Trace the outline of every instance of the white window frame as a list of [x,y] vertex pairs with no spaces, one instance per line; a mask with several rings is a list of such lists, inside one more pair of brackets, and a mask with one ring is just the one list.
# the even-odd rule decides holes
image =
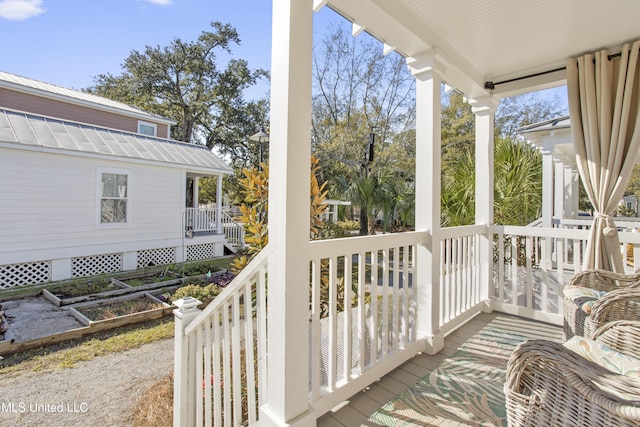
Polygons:
[[[157,124],[143,121],[138,121],[138,133],[144,135],[156,137],[157,135]],[[150,135],[142,132],[141,128],[142,126],[146,126],[152,128],[153,128],[153,135]]]
[[[131,217],[132,199],[131,195],[132,183],[132,171],[127,169],[101,167],[96,168],[96,212],[95,219],[97,228],[123,228],[131,226]],[[127,179],[126,195],[123,199],[126,201],[125,222],[102,222],[102,210],[103,188],[102,182],[104,174],[126,175]]]

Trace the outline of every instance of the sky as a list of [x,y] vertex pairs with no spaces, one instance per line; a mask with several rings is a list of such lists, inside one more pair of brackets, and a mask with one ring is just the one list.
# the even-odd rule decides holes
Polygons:
[[[30,78],[74,89],[81,89],[94,85],[93,76],[108,73],[118,75],[122,73],[121,65],[133,50],[143,51],[146,46],[166,46],[177,37],[185,41],[195,41],[202,31],[209,31],[212,20],[231,24],[239,33],[241,45],[232,47],[233,57],[247,60],[251,68],[270,69],[271,0],[0,0],[0,40],[4,41],[0,58],[0,70]],[[265,80],[259,87],[250,90],[246,95],[250,100],[268,96],[268,84]],[[327,23],[343,19],[325,7],[316,18]]]
[[[270,69],[271,29],[271,0],[0,0],[0,39],[4,41],[0,58],[0,70],[49,83],[75,89],[86,88],[94,84],[93,77],[108,73],[118,75],[122,73],[121,65],[133,50],[143,51],[146,46],[167,46],[176,38],[194,42],[202,32],[210,29],[210,22],[215,21],[232,24],[239,33],[241,45],[232,47],[233,57],[247,60],[251,68]],[[322,29],[334,23],[344,22],[343,18],[326,7],[314,15],[314,27]],[[249,100],[268,97],[268,82],[264,81],[244,94]],[[566,100],[565,88],[550,91]]]

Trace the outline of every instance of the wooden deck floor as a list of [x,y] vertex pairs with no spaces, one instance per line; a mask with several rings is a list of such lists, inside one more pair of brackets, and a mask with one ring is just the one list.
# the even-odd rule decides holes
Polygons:
[[421,354],[411,359],[366,389],[355,395],[343,406],[334,412],[329,412],[318,419],[317,426],[322,427],[353,427],[360,426],[373,427],[379,425],[368,421],[371,415],[440,364],[446,358],[452,356],[465,341],[486,326],[491,325],[531,338],[546,339],[562,342],[563,335],[561,327],[500,313],[483,314],[477,316],[464,326],[446,337],[444,350],[433,356]]

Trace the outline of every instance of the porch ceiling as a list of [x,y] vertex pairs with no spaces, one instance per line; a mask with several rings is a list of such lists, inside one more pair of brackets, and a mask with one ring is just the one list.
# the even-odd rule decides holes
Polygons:
[[[640,38],[640,27],[636,18],[640,15],[640,3],[636,0],[615,0],[608,2],[597,0],[490,0],[484,1],[462,0],[328,0],[329,6],[407,57],[417,57],[434,48],[448,64],[444,77],[447,82],[463,91],[467,96],[476,97],[489,93],[483,86],[486,81],[500,82],[514,78],[564,67],[566,59],[603,48],[615,51],[625,42]],[[565,73],[561,71],[544,76],[496,86],[493,93],[502,96],[564,84]]]

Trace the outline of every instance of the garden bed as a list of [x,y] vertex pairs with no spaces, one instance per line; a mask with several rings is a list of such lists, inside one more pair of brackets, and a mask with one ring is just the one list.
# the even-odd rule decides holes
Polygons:
[[70,314],[83,324],[88,326],[92,326],[99,323],[113,323],[119,326],[131,323],[149,320],[161,317],[174,309],[171,306],[159,300],[152,295],[146,292],[139,292],[106,300],[89,302],[77,304],[69,307]]
[[44,297],[59,307],[60,306],[86,300],[89,295],[108,294],[111,292],[123,289],[129,287],[119,282],[107,277],[97,277],[99,278],[78,279],[62,282],[43,288],[42,292]]
[[226,259],[215,258],[217,259],[194,261],[188,262],[174,266],[171,271],[180,277],[187,277],[218,273],[222,271],[226,271],[226,267],[228,263]]
[[155,272],[151,271],[147,272],[145,271],[127,275],[120,276],[114,279],[116,281],[122,284],[136,288],[140,288],[151,284],[171,282],[171,284],[176,283],[181,279],[181,276],[175,272],[168,268]]

